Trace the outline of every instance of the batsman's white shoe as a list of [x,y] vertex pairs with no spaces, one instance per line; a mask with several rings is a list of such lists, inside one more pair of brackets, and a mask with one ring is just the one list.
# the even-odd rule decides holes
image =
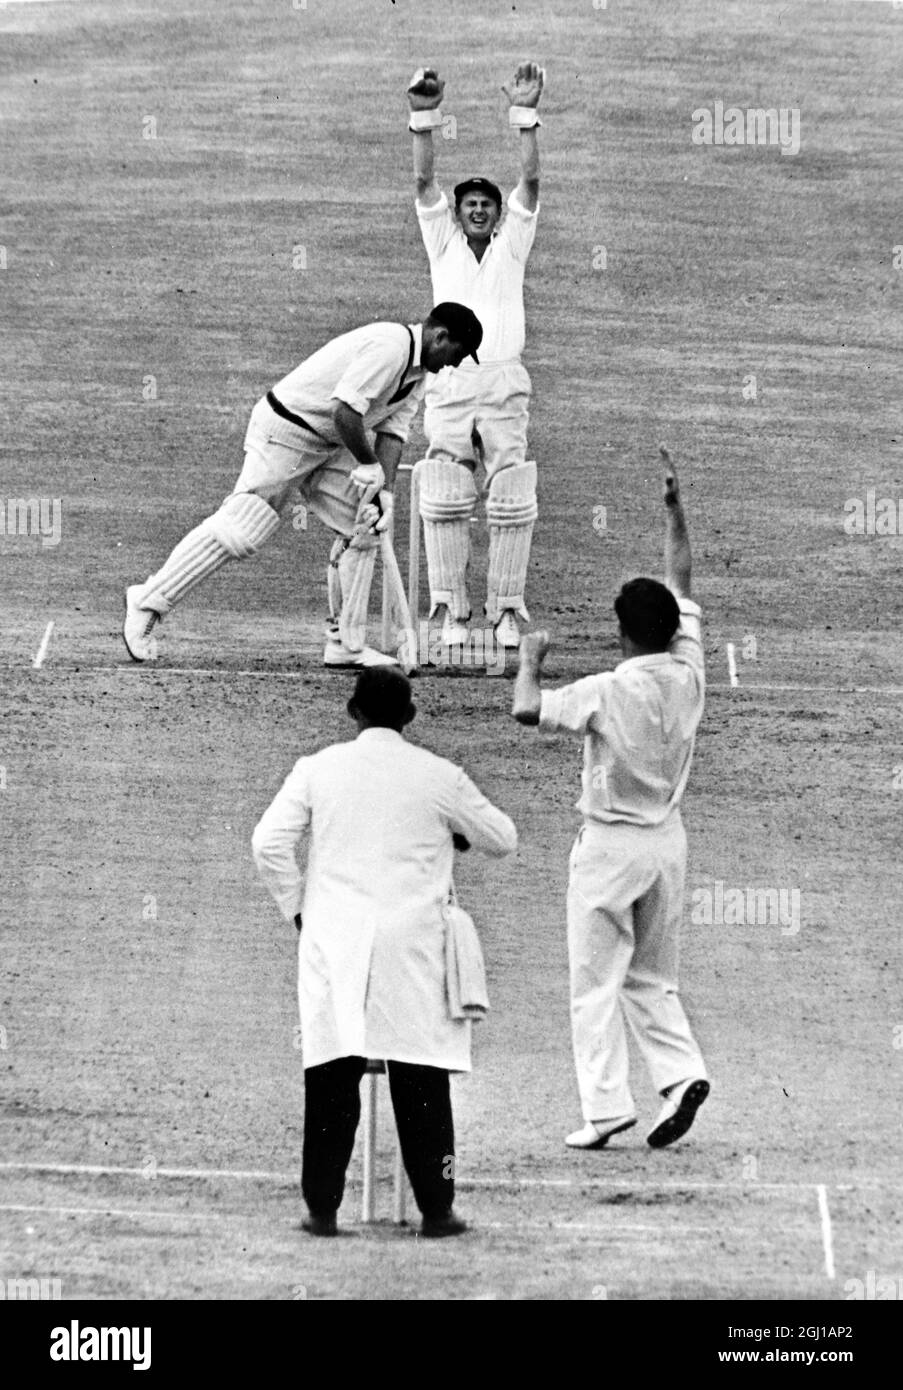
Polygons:
[[495,640],[498,645],[505,649],[518,649],[520,644],[520,633],[514,613],[510,610],[505,610],[494,629]]
[[569,1148],[592,1150],[604,1148],[613,1136],[636,1125],[636,1116],[626,1116],[615,1119],[597,1122],[587,1121],[582,1128],[566,1136],[565,1143]]
[[134,661],[139,662],[153,661],[157,659],[157,641],[151,634],[153,629],[160,619],[160,615],[154,610],[141,608],[136,599],[143,586],[134,584],[128,588],[125,595],[126,615],[123,627],[123,637],[127,650]]
[[443,648],[463,647],[469,643],[469,631],[465,621],[452,617],[450,611],[446,608],[441,630],[440,641]]
[[672,1087],[666,1098],[655,1125],[647,1136],[647,1143],[654,1148],[665,1147],[683,1136],[692,1125],[697,1111],[710,1093],[709,1081],[696,1078]]
[[398,666],[399,662],[394,657],[367,646],[358,651],[353,651],[347,647],[337,638],[329,637],[326,643],[323,662],[325,666],[339,669],[350,668],[389,666]]

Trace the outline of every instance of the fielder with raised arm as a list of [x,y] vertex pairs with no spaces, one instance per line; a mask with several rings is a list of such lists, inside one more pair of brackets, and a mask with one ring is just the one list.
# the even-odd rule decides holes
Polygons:
[[433,130],[443,124],[440,106],[445,83],[432,67],[417,71],[408,90],[413,148],[417,216],[429,260],[435,298],[452,298],[473,310],[485,330],[479,364],[456,373],[441,373],[427,388],[424,423],[428,444],[426,459],[419,465],[421,512],[429,576],[432,617],[442,613],[442,646],[466,645],[471,607],[465,576],[470,553],[470,521],[478,502],[474,474],[479,460],[485,467],[489,555],[485,612],[502,647],[516,648],[519,642],[518,617],[529,621],[524,595],[533,527],[536,517],[536,464],[526,459],[530,379],[521,359],[525,341],[523,277],[535,234],[539,203],[538,106],[544,83],[544,71],[532,62],[520,64],[512,81],[502,88],[510,102],[509,123],[518,133],[522,176],[507,202],[507,215],[502,222],[502,194],[487,177],[472,177],[454,187],[454,213],[434,176]]
[[157,659],[155,627],[200,582],[230,560],[243,560],[255,554],[279,526],[281,516],[298,497],[336,535],[327,576],[331,617],[326,629],[325,666],[396,665],[395,658],[365,645],[367,614],[379,534],[391,525],[394,480],[402,449],[425,389],[426,375],[457,366],[479,347],[483,331],[473,312],[457,303],[441,303],[419,324],[376,322],[353,330],[328,342],[282,379],[253,408],[244,442],[244,464],[234,489],[218,509],[184,537],[158,572],[127,590],[123,636],[130,655],[139,663]]
[[541,666],[550,645],[547,632],[524,637],[512,711],[519,723],[582,734],[585,743],[580,809],[585,819],[571,854],[567,907],[573,1049],[585,1125],[564,1140],[571,1148],[600,1149],[615,1135],[637,1123],[629,1083],[625,1017],[631,1028],[664,1105],[646,1141],[656,1149],[674,1142],[689,1129],[710,1088],[703,1059],[678,996],[678,951],[686,865],[686,838],[680,811],[704,703],[704,667],[699,608],[690,598],[691,554],[677,478],[665,449],[665,584],[644,577],[629,581],[614,600],[624,660],[613,671],[591,676],[554,691],[540,690]]

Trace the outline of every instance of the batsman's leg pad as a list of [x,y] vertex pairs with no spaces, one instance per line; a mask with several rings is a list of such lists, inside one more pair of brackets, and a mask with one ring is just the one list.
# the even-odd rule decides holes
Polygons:
[[466,584],[466,571],[470,555],[470,519],[476,507],[477,493],[472,470],[459,463],[439,457],[427,457],[416,465],[420,494],[420,514],[423,527],[431,596],[430,617],[444,603],[454,618],[466,620],[471,613]]
[[333,547],[330,563],[331,572],[338,575],[339,594],[335,594],[335,580],[330,578],[330,607],[335,617],[335,599],[339,597],[338,626],[340,640],[351,652],[361,651],[366,644],[367,624],[370,595],[379,543],[378,537],[371,533],[358,538],[349,546],[344,538],[339,539]]
[[176,547],[160,571],[150,578],[137,598],[141,607],[165,614],[195,586],[231,559],[243,559],[255,554],[279,525],[279,515],[262,498],[250,493],[235,493],[227,497],[217,512],[191,531]]
[[338,640],[338,620],[341,607],[341,586],[338,566],[348,544],[347,538],[338,535],[331,548],[327,573],[327,590],[330,619],[329,628],[333,629],[332,635],[327,630],[327,636],[334,635]]
[[256,554],[264,543],[278,527],[280,519],[278,513],[259,495],[247,493],[234,493],[227,497],[218,511],[209,520],[209,530],[233,559],[242,560]]
[[529,617],[523,601],[533,528],[538,512],[536,496],[537,470],[536,463],[531,461],[505,468],[492,475],[486,507],[489,530],[489,550],[486,611],[489,620],[496,624],[504,611],[510,609],[529,622]]

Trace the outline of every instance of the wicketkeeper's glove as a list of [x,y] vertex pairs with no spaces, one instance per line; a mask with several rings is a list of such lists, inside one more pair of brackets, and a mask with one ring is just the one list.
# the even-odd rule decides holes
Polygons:
[[501,88],[510,101],[509,123],[512,127],[527,129],[542,125],[537,112],[544,85],[545,71],[534,62],[526,62],[519,65],[512,80]]
[[416,71],[407,90],[410,112],[409,129],[413,132],[431,130],[442,125],[441,103],[444,91],[445,83],[434,68],[426,67]]

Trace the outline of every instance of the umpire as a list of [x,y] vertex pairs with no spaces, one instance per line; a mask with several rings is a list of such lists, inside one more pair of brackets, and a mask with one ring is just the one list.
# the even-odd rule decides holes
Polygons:
[[[408,679],[392,668],[368,668],[360,673],[347,709],[359,727],[357,738],[300,758],[254,831],[252,845],[257,867],[286,919],[299,926],[298,992],[305,1074],[305,1100],[302,1192],[310,1214],[303,1227],[313,1235],[333,1236],[360,1114],[360,1085],[367,1058],[384,1058],[403,1160],[422,1219],[421,1234],[430,1237],[457,1235],[467,1227],[454,1213],[454,1135],[448,1073],[470,1071],[470,1021],[450,1018],[446,999],[444,906],[451,886],[454,848],[474,847],[499,858],[516,850],[517,837],[513,822],[485,798],[459,767],[405,741],[403,730],[415,715]],[[299,870],[294,850],[305,831],[310,835],[306,885]]]

